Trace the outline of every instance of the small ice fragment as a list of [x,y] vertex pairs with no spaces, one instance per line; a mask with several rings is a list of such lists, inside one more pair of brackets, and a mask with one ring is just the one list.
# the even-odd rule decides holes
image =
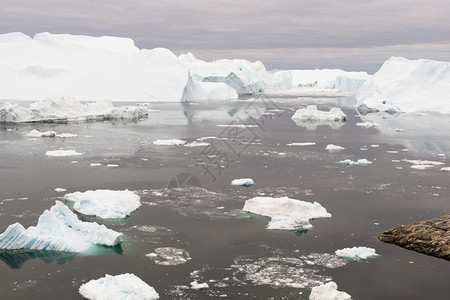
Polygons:
[[401,128],[399,128],[394,129],[398,132],[402,132],[405,130]]
[[338,250],[334,251],[337,256],[349,259],[356,260],[364,259],[364,260],[368,258],[377,257],[378,255],[375,250],[376,249],[365,247],[355,247],[351,248],[345,248]]
[[210,145],[210,144],[205,142],[193,141],[193,142],[186,144],[183,145],[186,147],[205,147]]
[[322,285],[313,287],[311,291],[311,293],[309,297],[310,300],[350,300],[351,296],[345,292],[339,291],[336,289],[338,288],[336,283],[332,281]]
[[234,179],[231,183],[231,185],[238,186],[242,186],[249,187],[254,185],[254,183],[253,179],[249,178],[242,178],[240,179]]
[[338,151],[346,149],[344,147],[332,144],[329,144],[325,147],[325,151],[326,150],[330,152],[338,152]]
[[445,167],[441,168],[441,171],[444,172],[450,172],[450,167]]
[[83,154],[73,150],[54,150],[52,151],[47,151],[45,154],[46,156],[57,157],[74,156],[78,156]]
[[68,191],[66,189],[62,188],[55,188],[54,190],[57,192],[63,192]]
[[90,163],[90,166],[93,167],[101,166],[103,164],[99,163]]
[[192,289],[200,290],[201,289],[205,289],[209,288],[209,286],[206,282],[204,283],[199,283],[196,281],[194,281],[190,283]]
[[163,146],[171,146],[175,145],[180,146],[185,144],[186,142],[186,141],[178,139],[167,139],[165,140],[159,139],[155,141],[154,140],[153,144]]
[[120,166],[116,164],[115,164],[107,164],[106,167],[111,168],[116,168]]
[[357,161],[356,162],[349,159],[345,159],[347,160],[339,161],[339,164],[353,166],[357,165],[358,166],[365,166],[373,163],[371,162],[366,159],[360,159]]
[[364,122],[362,123],[356,123],[356,126],[368,128],[372,128],[377,126],[377,124],[375,123],[368,122]]
[[314,142],[295,142],[293,143],[287,144],[287,146],[309,146],[316,145],[316,143]]
[[30,138],[47,137],[54,137],[56,136],[56,132],[55,131],[51,131],[41,132],[37,130],[31,130],[30,132],[25,135]]
[[380,145],[374,144],[372,145],[371,146],[371,147],[376,148],[380,147],[378,146]]

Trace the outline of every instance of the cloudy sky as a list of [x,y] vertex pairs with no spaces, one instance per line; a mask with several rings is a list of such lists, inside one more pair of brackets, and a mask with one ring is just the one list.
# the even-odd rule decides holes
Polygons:
[[347,70],[365,70],[373,74],[389,56],[402,56],[413,59],[422,58],[450,61],[450,0],[430,0],[424,1],[410,0],[342,0],[338,1],[316,0],[229,0],[223,1],[208,0],[136,0],[132,1],[104,0],[0,0],[0,33],[20,31],[31,36],[40,32],[80,34],[97,36],[108,35],[132,38],[139,48],[167,47],[177,54],[192,51],[196,57],[207,60],[223,58],[241,58],[263,61],[268,69],[286,69],[339,68]]

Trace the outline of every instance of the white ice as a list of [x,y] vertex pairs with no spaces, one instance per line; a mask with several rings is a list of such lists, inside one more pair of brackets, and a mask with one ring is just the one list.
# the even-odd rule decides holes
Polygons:
[[325,148],[325,150],[329,151],[330,152],[338,152],[345,149],[344,147],[332,144],[328,144]]
[[367,112],[367,108],[374,109],[380,111],[407,112],[419,112],[432,111],[444,113],[450,113],[450,63],[423,59],[415,60],[410,60],[400,57],[391,57],[382,66],[371,78],[367,80],[359,90],[356,96],[358,102],[356,105],[359,109]]
[[231,185],[238,186],[242,186],[249,187],[254,185],[254,180],[250,178],[243,178],[239,179],[236,179],[232,180]]
[[194,282],[190,282],[190,285],[192,289],[200,290],[201,289],[205,289],[209,288],[209,286],[206,282],[202,283],[196,282],[198,281],[192,281]]
[[322,205],[316,202],[312,203],[288,198],[288,197],[275,198],[269,197],[256,197],[246,201],[243,210],[254,214],[270,217],[271,219],[266,229],[285,230],[311,229],[310,219],[321,218],[329,218],[331,216]]
[[355,247],[351,248],[345,248],[338,250],[335,251],[335,254],[340,257],[354,260],[358,260],[376,257],[378,256],[375,249],[366,247]]
[[56,136],[56,132],[54,131],[49,131],[41,132],[37,130],[34,129],[27,133],[26,136],[30,138],[47,137],[54,137]]
[[377,124],[376,123],[366,122],[362,122],[360,123],[356,123],[356,126],[367,128],[370,128],[377,127]]
[[171,146],[175,145],[180,146],[185,144],[186,142],[185,140],[175,139],[159,139],[155,141],[154,140],[153,144],[163,146]]
[[47,156],[54,157],[58,157],[75,156],[79,156],[83,154],[81,153],[80,153],[75,150],[48,150],[50,151],[46,151],[45,155]]
[[154,300],[159,299],[159,295],[154,288],[150,286],[134,274],[127,273],[114,276],[106,274],[105,276],[95,280],[90,281],[81,285],[78,292],[85,298],[92,300],[109,300],[113,299],[140,300]]
[[317,286],[312,288],[311,293],[309,297],[310,300],[350,300],[351,296],[345,292],[339,291],[336,289],[338,288],[336,283],[332,281],[319,286]]
[[193,142],[185,144],[183,145],[186,147],[205,147],[210,145],[209,143],[197,141],[193,141]]
[[366,166],[370,164],[372,164],[372,162],[371,162],[366,159],[360,159],[356,161],[353,161],[349,159],[345,159],[347,160],[339,161],[339,164],[353,166]]
[[120,243],[122,239],[122,234],[109,229],[102,225],[95,223],[80,221],[74,213],[65,205],[61,201],[56,201],[55,205],[48,210],[45,210],[39,218],[37,225],[25,229],[20,223],[16,223],[9,226],[4,233],[0,235],[0,249],[6,250],[21,249],[73,252],[82,252],[88,250],[91,246],[96,245],[114,246]]
[[441,171],[444,172],[450,172],[450,167],[445,167],[441,168]]
[[316,143],[314,142],[293,142],[295,143],[290,143],[286,145],[288,146],[309,146],[316,145]]
[[176,265],[183,264],[190,260],[191,260],[190,254],[186,250],[172,247],[162,247],[154,250],[154,252],[144,255],[148,257],[153,260],[156,264],[168,266],[171,265]]
[[322,121],[326,121],[345,122],[347,117],[342,111],[341,109],[336,107],[332,107],[329,111],[324,111],[318,110],[316,105],[309,105],[305,108],[302,108],[297,110],[292,117],[291,119],[305,122]]
[[77,192],[66,194],[63,199],[74,202],[73,208],[77,211],[85,215],[93,215],[100,218],[109,219],[124,218],[130,215],[135,210],[141,206],[140,197],[132,191],[124,190],[89,190],[85,192]]

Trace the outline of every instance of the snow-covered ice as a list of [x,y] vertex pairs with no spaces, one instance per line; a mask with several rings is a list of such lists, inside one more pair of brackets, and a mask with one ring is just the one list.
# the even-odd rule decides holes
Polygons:
[[266,197],[256,197],[246,201],[243,210],[254,214],[270,217],[271,219],[266,229],[281,230],[302,230],[311,228],[310,219],[321,218],[327,218],[331,217],[324,207],[317,202],[311,203],[285,197],[278,198]]
[[423,59],[415,60],[410,60],[400,57],[391,57],[382,66],[371,78],[369,78],[359,90],[356,96],[358,101],[356,105],[361,113],[377,111],[400,112],[419,112],[432,111],[444,113],[450,113],[450,63]]
[[154,140],[153,144],[163,146],[171,146],[175,145],[180,146],[185,144],[186,142],[185,140],[175,139],[159,139],[155,141]]
[[379,256],[378,255],[375,249],[366,247],[355,247],[351,248],[345,248],[334,251],[337,256],[345,258],[354,260],[358,260],[370,258]]
[[360,159],[356,161],[353,161],[349,159],[345,159],[347,160],[339,161],[339,164],[353,166],[366,166],[370,164],[372,164],[372,162],[367,160],[368,159]]
[[329,111],[324,111],[318,110],[316,105],[309,105],[305,108],[302,108],[297,110],[292,117],[291,119],[305,122],[312,121],[326,121],[345,122],[347,117],[342,111],[341,109],[336,107],[332,107]]
[[240,179],[236,179],[232,180],[231,185],[240,186],[242,186],[249,187],[254,185],[254,180],[250,178],[242,178]]
[[163,247],[155,249],[152,253],[146,254],[146,256],[153,260],[156,264],[169,266],[170,265],[176,265],[183,264],[190,260],[191,260],[190,254],[186,250],[172,247]]
[[74,202],[73,208],[80,213],[87,215],[93,215],[102,218],[107,219],[124,218],[130,215],[135,210],[141,206],[140,197],[132,191],[124,190],[89,190],[85,192],[77,192],[66,194],[63,199]]
[[204,282],[205,283],[200,283],[196,281],[192,281],[194,282],[190,282],[190,285],[192,289],[200,290],[201,289],[205,289],[209,288],[209,287],[208,283]]
[[85,298],[92,300],[105,300],[116,299],[139,300],[155,300],[159,299],[159,295],[154,288],[150,286],[134,274],[127,273],[114,276],[106,274],[105,276],[95,280],[91,280],[88,282],[81,285],[78,292]]
[[332,144],[328,144],[325,148],[325,150],[329,151],[330,152],[338,152],[345,149],[344,147]]
[[352,298],[351,297],[348,293],[340,291],[337,290],[338,286],[335,282],[331,281],[319,286],[318,286],[312,288],[311,293],[309,297],[310,300],[349,300]]
[[37,225],[25,229],[20,223],[16,223],[9,226],[4,233],[0,235],[0,249],[6,250],[21,249],[56,251],[69,252],[81,252],[85,251],[94,245],[114,246],[120,243],[122,239],[122,234],[118,232],[111,230],[102,225],[95,223],[80,221],[74,213],[65,205],[61,201],[56,201],[55,205],[48,210],[45,210],[39,218]]
[[54,157],[58,157],[75,156],[79,156],[83,154],[81,153],[80,153],[75,150],[48,150],[50,151],[46,151],[45,155],[47,156]]
[[[86,103],[84,104],[72,98],[58,98],[57,100],[47,99],[37,102],[31,103],[28,107],[22,106],[17,103],[11,103],[7,102],[0,106],[0,123],[19,123],[42,122],[64,123],[75,121],[94,121],[117,120],[139,120],[148,117],[149,109],[142,106],[114,106],[111,101],[101,101]],[[42,137],[38,132],[32,131],[35,136]],[[72,137],[71,135],[65,134],[58,137]]]

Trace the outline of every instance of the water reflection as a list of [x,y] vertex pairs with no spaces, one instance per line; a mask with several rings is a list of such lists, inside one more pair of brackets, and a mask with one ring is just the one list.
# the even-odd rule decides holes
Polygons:
[[61,265],[65,263],[74,259],[77,254],[75,253],[64,252],[50,251],[22,250],[10,250],[8,251],[0,251],[0,260],[1,260],[12,269],[18,269],[22,268],[27,261],[31,259],[35,259],[39,258],[46,264],[50,264],[54,262],[58,265]]

